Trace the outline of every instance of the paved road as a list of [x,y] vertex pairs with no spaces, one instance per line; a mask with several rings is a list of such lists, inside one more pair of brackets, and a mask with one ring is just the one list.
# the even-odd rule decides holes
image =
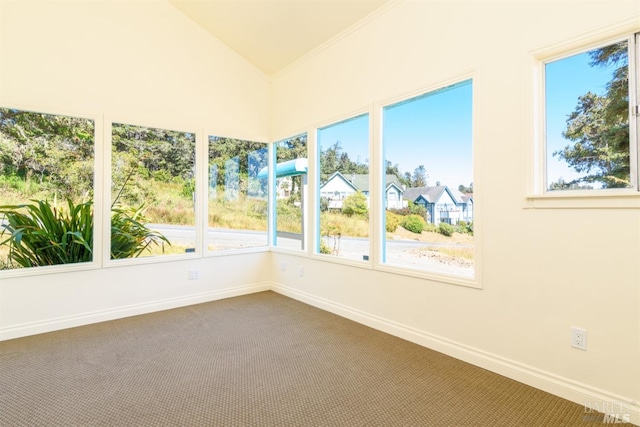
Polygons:
[[[410,267],[450,274],[473,277],[474,267],[464,266],[427,257],[419,249],[446,247],[471,247],[471,245],[423,242],[411,240],[386,240],[386,263],[391,266]],[[207,235],[207,242],[213,250],[218,250],[265,246],[267,245],[267,233],[265,232],[209,228]],[[163,224],[149,224],[150,228],[160,232],[164,235],[173,243],[188,246],[195,246],[195,227]],[[341,237],[339,244],[339,257],[351,260],[360,261],[369,254],[369,239],[359,238]],[[278,237],[278,247],[296,250],[301,248],[301,241],[293,239]],[[332,248],[334,243],[329,240],[325,240]]]

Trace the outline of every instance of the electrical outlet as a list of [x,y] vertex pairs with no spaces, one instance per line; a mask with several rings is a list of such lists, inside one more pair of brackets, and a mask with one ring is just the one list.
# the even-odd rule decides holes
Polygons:
[[299,277],[303,277],[304,275],[304,270],[303,266],[299,266],[298,273]]
[[583,350],[587,351],[587,330],[581,328],[573,327],[571,329],[571,346]]
[[196,280],[200,278],[199,270],[195,269],[188,271],[188,276],[189,280]]
[[280,270],[282,271],[286,271],[287,267],[287,266],[286,262],[281,262],[280,265]]

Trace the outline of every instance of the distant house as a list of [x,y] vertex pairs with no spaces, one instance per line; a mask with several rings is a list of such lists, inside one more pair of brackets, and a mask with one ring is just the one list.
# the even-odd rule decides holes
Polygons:
[[[327,199],[329,209],[341,209],[343,200],[350,195],[360,191],[369,199],[370,188],[368,174],[343,174],[339,172],[334,172],[320,188],[320,197]],[[403,195],[404,189],[398,178],[394,175],[387,175],[385,183],[385,204],[386,208],[398,209],[405,206]]]
[[439,186],[430,186],[410,188],[405,190],[404,194],[404,198],[413,202],[426,208],[429,215],[429,221],[437,226],[441,222],[443,222],[454,225],[462,221],[470,222],[473,221],[473,195],[465,195],[456,190],[451,190],[447,186],[441,185]]

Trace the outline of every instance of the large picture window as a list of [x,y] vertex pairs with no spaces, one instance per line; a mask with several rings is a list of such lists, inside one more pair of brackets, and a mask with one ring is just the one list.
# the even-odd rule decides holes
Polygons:
[[[368,260],[369,254],[369,234],[370,182],[368,158],[369,154],[369,115],[362,115],[357,117],[322,128],[318,130],[319,187],[318,192],[319,225],[317,238],[318,244],[315,252],[359,261]],[[396,181],[394,193],[401,189]]]
[[93,260],[94,210],[94,146],[95,122],[88,119],[5,108],[0,108],[0,270],[89,262]]
[[384,221],[382,262],[387,265],[465,277],[474,277],[473,210],[472,123],[472,81],[469,80],[388,106],[383,109],[383,160],[384,180],[383,215]]
[[305,222],[304,213],[307,194],[307,174],[308,170],[307,157],[307,134],[302,134],[275,143],[275,186],[274,190],[275,206],[274,212],[275,216],[273,223],[275,228],[274,233],[274,245],[285,249],[302,250],[306,249],[304,228]]
[[112,127],[111,259],[186,253],[194,251],[196,242],[195,215],[195,137],[193,133],[114,123]]
[[631,70],[629,65],[637,62],[630,60],[635,51],[635,38],[630,36],[610,43],[568,56],[548,61],[544,64],[545,150],[545,191],[576,190],[596,190],[637,188],[637,138],[635,126],[631,126],[631,101],[635,99],[635,94],[631,92],[630,78],[635,78],[638,70]]
[[208,247],[210,251],[267,246],[268,210],[268,147],[265,143],[209,136],[209,159],[208,214],[209,220]]

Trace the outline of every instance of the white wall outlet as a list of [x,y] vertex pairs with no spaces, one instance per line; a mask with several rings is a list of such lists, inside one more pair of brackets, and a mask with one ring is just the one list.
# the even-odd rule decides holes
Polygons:
[[199,279],[200,275],[200,274],[199,270],[195,269],[193,269],[188,271],[188,279],[191,280],[195,280]]
[[287,267],[286,261],[285,263],[284,261],[280,263],[280,270],[282,271],[286,271]]
[[299,277],[303,277],[304,275],[304,270],[303,266],[299,266],[298,273]]
[[571,346],[583,350],[587,351],[587,330],[581,328],[575,327],[571,327]]

